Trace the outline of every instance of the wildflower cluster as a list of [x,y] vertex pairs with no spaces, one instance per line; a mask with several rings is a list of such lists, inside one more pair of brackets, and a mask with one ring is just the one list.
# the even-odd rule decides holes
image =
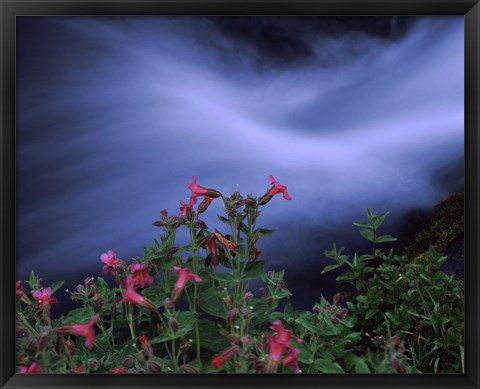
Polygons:
[[[111,249],[100,255],[103,277],[88,277],[72,291],[66,290],[73,302],[80,305],[56,318],[51,311],[59,305],[56,296],[64,281],[48,285],[32,271],[26,285],[16,281],[16,307],[17,369],[18,373],[107,373],[116,374],[139,373],[312,373],[367,372],[396,373],[418,371],[414,344],[408,334],[418,334],[419,329],[408,331],[408,326],[395,325],[396,311],[386,311],[384,321],[379,321],[381,309],[373,303],[372,296],[362,297],[364,291],[371,293],[364,275],[371,270],[366,261],[380,256],[387,263],[393,262],[393,257],[381,253],[375,245],[390,241],[394,237],[377,235],[376,230],[383,219],[372,214],[372,225],[361,224],[363,233],[374,244],[373,255],[355,256],[352,262],[335,247],[325,255],[338,263],[325,267],[324,272],[349,264],[355,273],[339,279],[353,283],[360,292],[352,296],[344,291],[335,294],[331,303],[322,296],[311,311],[294,311],[290,302],[291,293],[283,270],[265,271],[266,262],[259,247],[259,239],[275,231],[257,226],[260,210],[278,194],[286,200],[292,200],[286,187],[270,176],[270,185],[262,196],[242,195],[238,190],[227,197],[218,190],[201,186],[194,175],[187,186],[190,192],[187,200],[180,200],[179,210],[170,216],[165,208],[153,225],[162,229],[153,247],[145,248],[142,257],[123,260]],[[218,215],[220,224],[210,229],[202,218],[213,201],[223,202],[225,215]],[[183,228],[189,232],[190,240],[186,245],[178,245],[177,231]],[[440,330],[449,339],[457,333],[443,324]],[[386,269],[391,284],[398,278],[400,272]],[[438,349],[454,353],[449,347],[437,344]],[[407,268],[401,272],[408,280],[412,275]],[[371,317],[377,321],[373,327],[369,321]],[[404,287],[406,283],[396,283],[396,287]],[[377,294],[381,288],[375,284]]]

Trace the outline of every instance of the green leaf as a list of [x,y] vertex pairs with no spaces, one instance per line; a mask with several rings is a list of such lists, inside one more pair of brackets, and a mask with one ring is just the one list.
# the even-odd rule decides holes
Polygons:
[[168,297],[170,297],[170,293],[166,293],[163,288],[164,287],[157,286],[153,286],[147,288],[142,291],[142,295],[148,299],[153,302],[153,304],[157,307],[163,306],[164,304],[164,300]]
[[68,313],[61,321],[62,324],[83,323],[87,322],[92,319],[93,315],[94,315],[94,311],[92,307],[87,307],[85,308],[80,308],[69,311]]
[[366,209],[367,216],[368,218],[372,225],[373,224],[376,217],[370,210],[371,209],[367,208]]
[[383,243],[388,242],[397,241],[397,238],[394,237],[390,235],[384,235],[377,237],[375,241],[377,243]]
[[209,289],[198,294],[198,304],[201,309],[205,312],[213,316],[223,318],[227,318],[227,311],[224,303],[219,292],[213,289]]
[[259,260],[261,261],[248,262],[245,267],[245,270],[243,274],[243,280],[248,280],[257,278],[261,276],[264,272],[265,260]]
[[97,278],[96,285],[96,289],[101,295],[106,296],[109,294],[110,290],[110,288],[106,281],[101,277],[99,275]]
[[338,268],[341,266],[339,264],[335,264],[333,265],[328,265],[322,270],[321,274],[323,274]]
[[358,227],[370,229],[373,229],[372,225],[368,223],[364,222],[354,222],[353,224]]
[[367,310],[365,314],[365,319],[369,319],[370,318],[379,312],[378,309],[374,308]]
[[173,246],[175,239],[175,233],[170,233],[162,242],[160,249],[157,252],[162,255],[166,254],[171,247],[173,247]]
[[216,280],[221,281],[228,284],[232,284],[236,282],[236,281],[233,274],[231,273],[211,273],[211,277]]
[[258,228],[260,229],[256,229],[253,233],[253,235],[258,234],[261,236],[266,236],[274,233],[277,230],[272,229]]
[[387,212],[383,214],[375,217],[375,219],[374,223],[372,223],[374,228],[377,229],[380,227],[380,226],[384,221],[386,217],[389,213],[390,212]]
[[295,320],[295,322],[300,324],[306,329],[314,333],[318,331],[319,329],[316,323],[309,321],[305,314],[304,316],[300,317]]
[[362,236],[368,240],[372,242],[374,241],[374,232],[372,230],[366,229],[360,229],[359,231]]
[[218,219],[224,223],[228,223],[227,224],[229,223],[228,219],[222,216],[218,215],[217,214]]
[[57,281],[53,283],[52,283],[50,287],[52,291],[52,293],[58,290],[64,283],[64,281],[62,280],[58,281]]
[[[212,321],[203,319],[199,321],[200,340],[201,342],[201,347],[206,349],[214,353],[219,353],[224,350],[228,348],[229,344],[224,337],[219,335],[219,329]],[[196,339],[194,336],[192,339],[195,344]]]
[[321,359],[317,359],[311,364],[314,369],[323,373],[344,373],[343,369],[336,363],[332,361],[325,358],[319,358]]
[[355,364],[355,373],[361,374],[370,373],[370,371],[367,364],[366,363],[362,358],[358,358],[357,362]]

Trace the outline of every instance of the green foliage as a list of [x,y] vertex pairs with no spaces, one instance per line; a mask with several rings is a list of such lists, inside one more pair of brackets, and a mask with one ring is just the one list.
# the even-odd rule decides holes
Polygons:
[[[258,199],[235,192],[229,198],[212,189],[204,189],[217,201],[223,201],[225,216],[218,216],[217,228],[209,229],[200,218],[209,203],[202,202],[196,212],[188,207],[179,216],[168,216],[166,211],[161,212],[162,219],[154,223],[163,230],[153,247],[146,247],[136,264],[129,265],[115,257],[107,268],[107,280],[114,282],[112,287],[103,277],[88,278],[68,294],[79,306],[57,319],[50,319],[50,306],[55,303],[54,296],[35,301],[32,294],[41,289],[43,281],[32,271],[28,281],[28,290],[17,291],[16,303],[18,367],[24,369],[38,362],[43,372],[56,373],[78,372],[99,373],[119,372],[230,373],[282,373],[295,372],[329,374],[354,373],[358,374],[407,372],[438,373],[464,372],[464,293],[463,282],[438,271],[446,258],[433,246],[425,252],[423,261],[412,261],[407,257],[378,249],[396,238],[378,232],[389,213],[377,215],[366,209],[367,221],[355,222],[360,234],[372,244],[372,253],[347,255],[335,245],[324,253],[333,263],[326,266],[321,273],[343,270],[336,278],[339,283],[348,285],[349,290],[338,293],[328,302],[322,295],[311,311],[296,311],[288,301],[292,295],[285,281],[285,271],[265,271],[266,262],[256,244],[264,236],[272,234],[274,230],[256,227],[259,209],[274,197],[268,192]],[[179,247],[175,234],[179,228],[187,229],[191,241]],[[264,284],[255,296],[250,290],[251,281]],[[50,286],[52,294],[58,292],[64,281],[57,281]],[[272,345],[276,343],[281,352],[275,358]]]

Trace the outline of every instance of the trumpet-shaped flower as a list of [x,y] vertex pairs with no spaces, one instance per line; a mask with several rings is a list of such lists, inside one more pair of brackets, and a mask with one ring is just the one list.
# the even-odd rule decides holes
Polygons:
[[178,272],[178,276],[177,281],[174,288],[172,299],[174,303],[177,301],[180,296],[183,289],[188,281],[202,282],[202,279],[197,274],[193,273],[190,269],[177,267],[178,266],[172,266],[172,269]]
[[295,373],[299,373],[301,372],[298,366],[298,355],[300,351],[299,349],[293,348],[289,348],[283,360],[283,365],[292,369]]
[[107,253],[103,253],[100,257],[101,261],[106,264],[105,265],[102,269],[103,273],[106,274],[115,272],[117,268],[123,264],[124,264],[124,261],[116,257],[116,253],[111,250],[108,250]]
[[56,328],[54,331],[62,335],[68,335],[66,334],[81,336],[85,337],[85,346],[90,350],[93,346],[95,338],[95,331],[94,326],[96,323],[98,318],[98,314],[95,314],[89,322],[85,323],[80,323],[64,325]]
[[214,356],[212,359],[212,365],[214,369],[218,369],[221,368],[224,363],[230,359],[236,354],[238,353],[239,349],[240,349],[238,345],[233,345],[235,346],[230,347],[219,354]]
[[282,323],[280,320],[276,320],[269,328],[275,331],[275,335],[267,334],[263,334],[267,340],[266,346],[267,344],[269,351],[269,362],[270,366],[277,366],[282,359],[284,352],[288,352],[287,357],[288,355],[287,363],[290,367],[295,362],[295,358],[298,353],[290,351],[292,347],[289,340],[294,339],[298,342],[303,342],[300,338],[294,336],[292,332],[284,328]]
[[197,181],[196,176],[192,176],[192,182],[187,184],[188,188],[192,191],[192,197],[196,199],[197,197],[202,196],[206,196],[212,198],[216,198],[222,195],[221,194],[220,192],[214,189],[212,189],[206,188],[197,184]]
[[154,279],[149,273],[150,269],[148,265],[144,264],[134,263],[130,265],[130,270],[132,274],[128,275],[127,279],[127,283],[132,282],[135,286],[139,288],[143,288],[148,285],[152,284]]
[[287,200],[291,200],[292,199],[289,195],[287,191],[287,187],[286,186],[281,184],[271,175],[270,174],[269,178],[271,182],[272,186],[267,193],[270,196],[274,196],[274,195],[282,193],[283,194],[283,198]]

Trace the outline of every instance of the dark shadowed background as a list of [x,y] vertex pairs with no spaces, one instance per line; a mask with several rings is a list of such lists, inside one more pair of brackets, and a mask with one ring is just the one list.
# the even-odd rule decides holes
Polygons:
[[[278,230],[260,244],[268,269],[286,269],[286,280],[293,293],[294,308],[311,308],[321,293],[328,297],[336,291],[332,274],[319,275],[328,260],[322,254],[335,242],[351,254],[370,249],[351,222],[363,219],[366,206],[376,212],[391,211],[382,231],[400,237],[394,248],[400,251],[423,226],[436,203],[464,186],[463,17],[17,17],[17,278],[25,280],[32,269],[49,283],[65,278],[65,288],[72,289],[87,276],[101,274],[100,254],[112,248],[123,260],[142,255],[143,246],[149,246],[160,231],[151,225],[164,207],[175,214],[181,199],[186,200],[190,194],[186,184],[196,174],[199,184],[230,194],[234,190],[261,196],[269,186],[269,173],[288,187],[292,202],[278,196],[262,209],[261,226]],[[203,218],[210,227],[218,226],[215,215],[222,210],[217,200]],[[69,296],[61,290],[56,293],[63,305]]]

